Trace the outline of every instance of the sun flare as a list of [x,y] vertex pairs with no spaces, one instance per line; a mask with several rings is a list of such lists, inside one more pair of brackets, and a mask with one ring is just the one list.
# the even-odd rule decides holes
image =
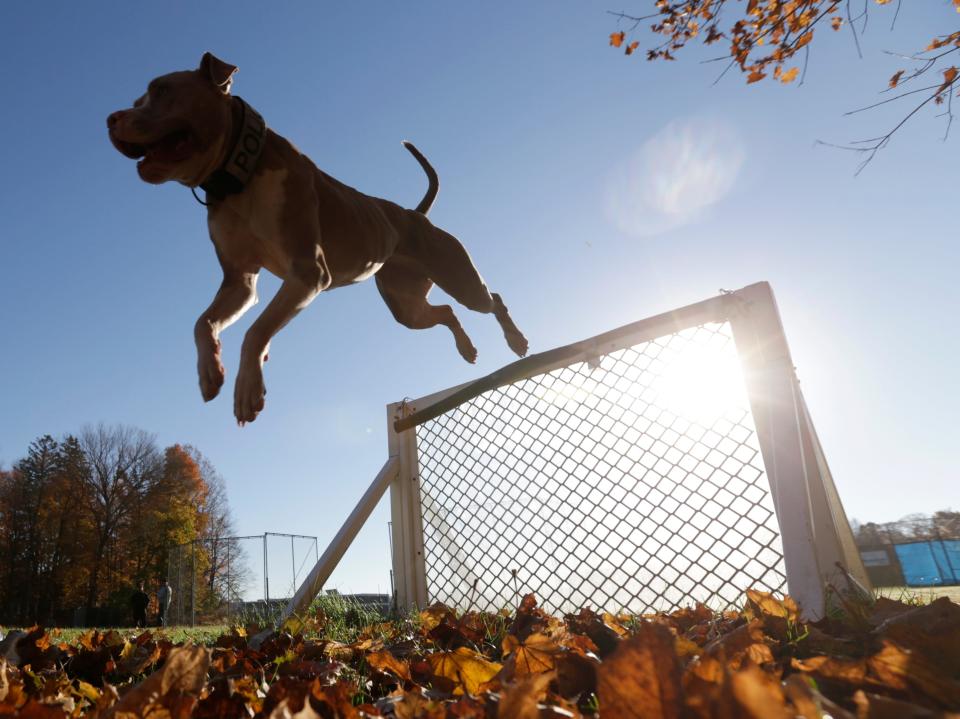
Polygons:
[[735,348],[730,341],[721,346],[716,343],[703,343],[690,343],[679,356],[669,363],[655,383],[658,391],[657,404],[676,415],[701,426],[710,426],[734,408],[743,406],[747,400],[740,365]]
[[[590,372],[579,372],[551,377],[550,384],[538,386],[534,393],[539,399],[559,408],[569,408],[585,403],[590,404],[597,401],[596,393],[601,393],[604,399],[617,405],[643,411],[641,406],[650,406],[703,427],[709,427],[732,411],[746,408],[747,398],[737,351],[730,335],[705,326],[678,333],[676,344],[666,344],[658,349],[655,360],[647,367],[647,372],[614,388],[597,384]],[[601,366],[612,365],[617,361],[614,355],[600,359]]]

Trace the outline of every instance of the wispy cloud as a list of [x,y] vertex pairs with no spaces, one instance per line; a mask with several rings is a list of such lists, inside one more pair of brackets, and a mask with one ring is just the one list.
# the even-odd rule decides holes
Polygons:
[[735,130],[724,123],[712,119],[695,118],[671,122],[643,144],[637,152],[614,171],[606,195],[606,212],[609,219],[625,233],[643,236],[654,235],[693,221],[707,208],[722,199],[733,186],[744,160],[743,145]]

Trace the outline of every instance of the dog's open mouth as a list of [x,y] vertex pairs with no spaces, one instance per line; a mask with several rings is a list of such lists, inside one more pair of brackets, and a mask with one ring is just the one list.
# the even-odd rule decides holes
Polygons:
[[130,143],[114,138],[114,144],[121,153],[132,159],[141,159],[141,164],[150,162],[173,163],[187,158],[194,150],[193,137],[189,130],[184,128],[176,130],[165,135],[155,142],[144,144]]

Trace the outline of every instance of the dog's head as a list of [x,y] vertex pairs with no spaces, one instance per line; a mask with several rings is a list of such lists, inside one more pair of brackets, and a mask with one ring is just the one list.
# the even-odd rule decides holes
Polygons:
[[175,72],[158,77],[149,83],[146,93],[136,100],[131,108],[112,113],[107,119],[109,136],[114,146],[127,157],[140,160],[137,164],[138,175],[146,182],[158,184],[172,180],[191,186],[198,186],[223,162],[231,127],[231,104],[230,87],[236,67],[206,52],[196,70]]

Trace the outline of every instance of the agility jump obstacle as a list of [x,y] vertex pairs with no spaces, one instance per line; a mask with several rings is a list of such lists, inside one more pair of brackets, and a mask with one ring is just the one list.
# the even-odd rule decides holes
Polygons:
[[823,616],[828,588],[870,587],[799,385],[772,291],[768,283],[759,283],[517,361],[479,380],[417,399],[388,405],[388,457],[381,470],[288,605],[284,617],[305,612],[386,490],[390,488],[395,606],[402,611],[440,601],[452,606],[497,611],[532,591],[545,608],[563,613],[583,606],[636,613],[672,609],[699,601],[723,607],[738,602],[747,587],[791,594],[809,620]]

